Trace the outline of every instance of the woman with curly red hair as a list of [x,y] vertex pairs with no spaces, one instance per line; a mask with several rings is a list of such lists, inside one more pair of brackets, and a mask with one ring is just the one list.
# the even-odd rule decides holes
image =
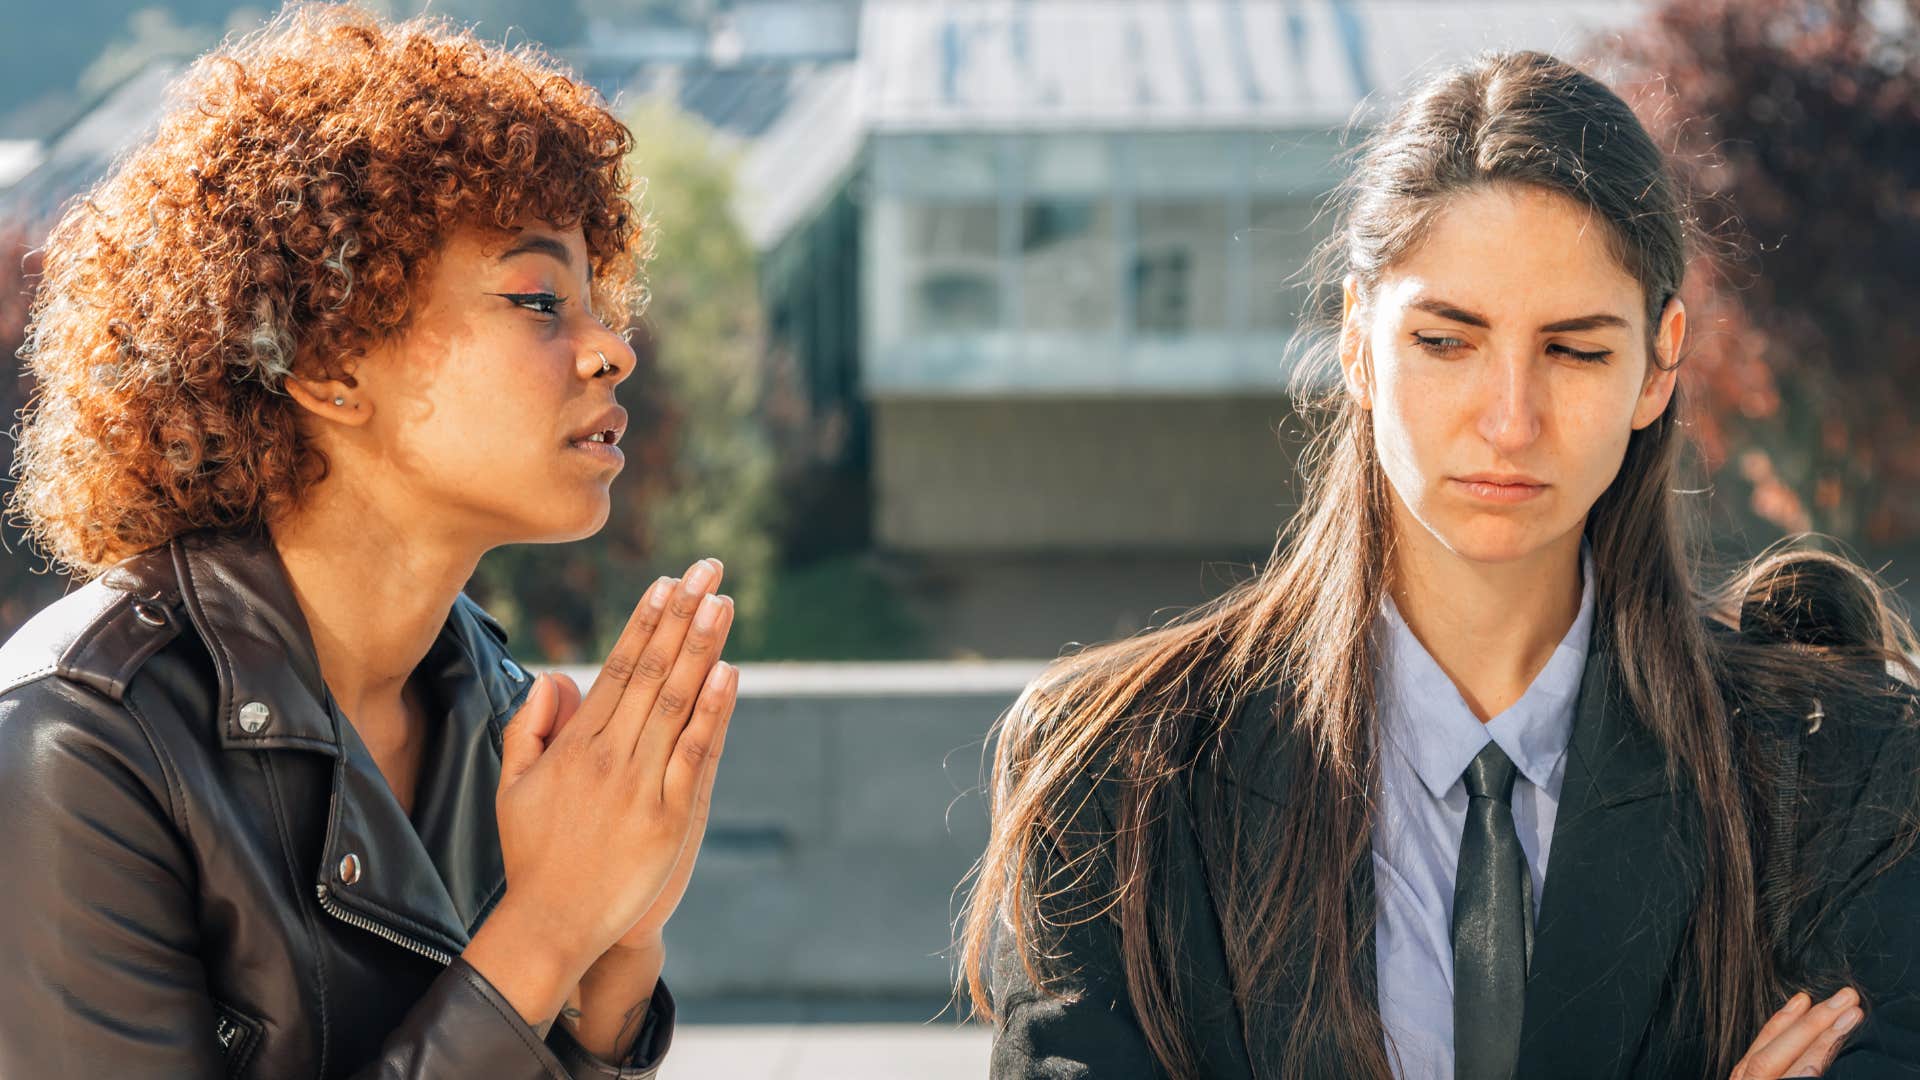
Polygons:
[[531,677],[509,656],[501,627],[460,591],[484,552],[504,544],[577,540],[605,523],[626,415],[614,393],[636,364],[621,332],[632,316],[645,233],[629,202],[628,133],[595,93],[532,51],[492,48],[435,20],[388,24],[348,6],[300,6],[191,66],[157,128],[55,228],[24,354],[38,387],[21,425],[13,506],[40,547],[87,584],[43,611],[0,650],[0,951],[15,959],[0,989],[0,1076],[650,1077],[671,1034],[661,934],[691,874],[738,678],[718,657],[732,619],[715,559],[650,588],[585,698],[565,676]]

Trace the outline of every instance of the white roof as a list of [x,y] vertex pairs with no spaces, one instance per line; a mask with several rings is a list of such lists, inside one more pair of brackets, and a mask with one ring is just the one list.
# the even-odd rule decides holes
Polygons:
[[33,169],[40,161],[42,154],[41,143],[32,139],[0,140],[0,188],[5,188]]
[[1531,47],[1571,57],[1595,34],[1619,30],[1645,10],[1640,0],[946,0],[868,0],[860,33],[861,102],[871,130],[928,130],[1321,126],[1343,124],[1361,102],[1381,94],[1391,97],[1425,71],[1490,47]]
[[745,156],[736,205],[754,243],[765,249],[824,204],[850,171],[868,134],[1068,130],[1339,129],[1364,105],[1389,103],[1420,77],[1488,48],[1533,48],[1570,58],[1586,53],[1599,35],[1616,34],[1644,15],[1645,0],[865,0],[857,59],[841,68],[828,65]]
[[796,89],[795,95],[776,123],[752,142],[739,164],[733,209],[749,239],[758,249],[766,250],[815,213],[838,190],[858,156],[866,134],[856,96],[857,68],[852,62],[824,67]]
[[15,176],[0,203],[0,209],[29,220],[53,215],[67,198],[88,188],[109,169],[113,161],[153,130],[166,106],[168,86],[185,64],[180,59],[157,58],[103,95],[101,99],[66,128],[51,137],[28,166]]

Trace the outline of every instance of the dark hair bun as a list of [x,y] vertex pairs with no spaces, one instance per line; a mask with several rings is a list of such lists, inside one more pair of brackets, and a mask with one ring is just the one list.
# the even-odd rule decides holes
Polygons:
[[1850,562],[1822,552],[1798,551],[1768,556],[1755,565],[1740,611],[1739,627],[1742,633],[1759,640],[1827,648],[1878,647],[1884,643],[1884,608],[1874,585]]

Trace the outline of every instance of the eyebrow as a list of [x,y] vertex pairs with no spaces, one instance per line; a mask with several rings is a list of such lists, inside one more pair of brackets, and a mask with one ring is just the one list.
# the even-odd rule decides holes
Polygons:
[[[571,255],[566,245],[556,238],[536,234],[521,236],[511,247],[497,257],[500,262],[516,256],[531,253],[545,254],[555,259],[563,265],[571,269]],[[590,260],[586,267],[586,280],[590,286],[593,279],[593,270]]]
[[[1566,333],[1608,327],[1630,328],[1631,324],[1619,315],[1600,313],[1548,323],[1538,328],[1541,333]],[[1485,329],[1492,327],[1490,321],[1484,316],[1467,310],[1442,300],[1422,299],[1409,304],[1414,308],[1454,321]]]

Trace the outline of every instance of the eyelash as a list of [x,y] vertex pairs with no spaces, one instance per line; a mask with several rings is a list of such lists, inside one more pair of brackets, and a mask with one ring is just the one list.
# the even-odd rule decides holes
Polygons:
[[[559,308],[566,303],[568,298],[549,293],[532,293],[530,294],[492,294],[509,300],[515,304],[549,317],[558,317]],[[535,303],[551,305],[551,310],[528,307]]]
[[[1435,337],[1414,333],[1412,337],[1415,344],[1436,355],[1446,356],[1465,345],[1460,339],[1451,337]],[[1563,355],[1583,363],[1602,363],[1611,355],[1611,350],[1604,350],[1591,352],[1573,349],[1567,346],[1555,344],[1548,347],[1549,353],[1557,350]]]

